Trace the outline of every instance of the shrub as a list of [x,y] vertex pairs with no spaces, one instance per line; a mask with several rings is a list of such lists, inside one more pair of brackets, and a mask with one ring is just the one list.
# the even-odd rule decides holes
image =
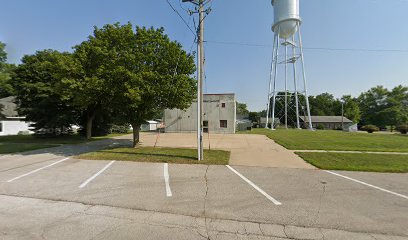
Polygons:
[[111,129],[111,133],[115,133],[124,134],[128,133],[130,131],[130,127],[129,124],[126,124],[122,125],[112,125]]
[[325,128],[323,124],[318,124],[316,128],[316,129],[320,130],[324,130]]
[[373,125],[366,125],[361,128],[363,131],[367,131],[368,133],[372,133],[380,130],[377,126]]
[[408,125],[401,125],[396,128],[401,134],[407,134],[408,132]]
[[30,135],[30,132],[28,131],[19,131],[17,135]]

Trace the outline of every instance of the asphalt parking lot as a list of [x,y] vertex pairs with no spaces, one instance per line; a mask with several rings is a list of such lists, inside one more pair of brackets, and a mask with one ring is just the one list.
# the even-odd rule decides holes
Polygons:
[[[204,239],[390,239],[408,239],[408,174],[385,174],[350,172],[331,172],[309,169],[293,169],[238,166],[174,165],[173,164],[78,160],[71,156],[52,153],[40,153],[33,155],[0,156],[0,239]],[[78,151],[87,151],[87,147]]]

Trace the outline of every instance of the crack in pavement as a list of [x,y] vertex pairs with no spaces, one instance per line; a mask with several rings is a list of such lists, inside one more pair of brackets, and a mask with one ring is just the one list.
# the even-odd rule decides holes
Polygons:
[[207,166],[204,177],[205,182],[206,190],[204,198],[204,214],[205,228],[207,236],[207,239],[209,240],[211,239],[209,235],[207,219],[206,208],[208,192],[208,178],[207,176],[210,165],[207,165]]
[[[171,229],[186,229],[195,232],[203,238],[208,239],[214,239],[210,233],[213,232],[218,234],[222,233],[249,236],[246,228],[245,230],[245,234],[241,234],[239,229],[235,229],[231,231],[226,231],[214,229],[209,225],[215,219],[218,221],[232,221],[238,223],[242,226],[245,226],[245,223],[252,223],[257,224],[261,234],[255,232],[249,235],[258,236],[277,237],[273,233],[269,234],[265,234],[261,224],[265,224],[267,226],[279,226],[283,227],[283,232],[286,238],[299,240],[303,238],[290,237],[287,230],[287,227],[302,228],[310,228],[306,226],[285,225],[270,223],[264,223],[252,221],[242,221],[234,219],[210,218],[205,213],[205,216],[192,216],[180,214],[162,212],[153,210],[142,210],[112,206],[80,203],[78,202],[53,200],[37,198],[22,197],[18,196],[19,198],[23,198],[43,201],[58,202],[75,203],[83,205],[84,209],[73,213],[51,224],[47,224],[43,231],[44,232],[49,228],[56,224],[72,217],[84,215],[105,216],[110,218],[114,218],[122,220],[127,220],[134,224],[139,223],[154,226],[165,227]],[[120,209],[143,212],[147,213],[151,212],[151,214],[143,219],[139,220],[131,218],[113,216],[108,214],[90,213],[88,212],[95,207],[104,207],[114,209]],[[154,214],[166,214],[183,217],[191,217],[192,219],[190,225],[167,224],[160,224],[160,222],[148,222]],[[378,233],[357,232],[353,232],[345,230],[333,229],[326,229],[329,230],[334,230],[355,234],[363,234],[372,236],[374,238],[372,234],[376,234]],[[325,240],[325,236],[321,231],[325,228],[314,228],[319,230]],[[197,221],[201,219],[204,219],[204,226]],[[204,229],[206,236],[199,231]],[[1,196],[12,197],[16,196],[0,195]],[[42,234],[42,237],[45,238],[45,234]],[[400,237],[406,237],[405,235]]]
[[318,181],[322,184],[323,184],[322,193],[320,195],[319,199],[319,203],[316,215],[315,216],[314,220],[312,220],[312,225],[316,225],[317,221],[318,221],[321,209],[323,197],[325,195],[326,191],[326,185],[327,183],[323,181],[320,181],[320,177]]

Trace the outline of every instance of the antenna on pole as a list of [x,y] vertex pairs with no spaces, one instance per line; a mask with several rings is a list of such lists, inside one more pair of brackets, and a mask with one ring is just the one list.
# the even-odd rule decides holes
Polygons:
[[204,9],[205,5],[211,1],[199,0],[182,0],[182,2],[188,2],[193,3],[196,7],[196,11],[191,11],[191,14],[198,13],[199,17],[199,21],[197,31],[197,92],[197,142],[198,160],[200,161],[204,159],[203,150],[203,92],[204,70],[204,24],[205,14],[209,15],[210,9]]

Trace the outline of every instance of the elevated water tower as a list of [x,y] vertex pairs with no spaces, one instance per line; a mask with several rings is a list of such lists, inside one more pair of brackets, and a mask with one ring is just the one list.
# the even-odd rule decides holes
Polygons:
[[[300,28],[302,21],[299,14],[299,0],[270,0],[274,9],[274,22],[272,29],[274,36],[272,58],[267,107],[267,115],[266,128],[268,128],[269,118],[272,118],[271,129],[275,129],[278,123],[283,123],[285,128],[291,125],[297,128],[301,128],[299,117],[302,117],[306,127],[312,130],[312,124],[310,114],[310,108],[308,99],[306,79],[301,32]],[[299,82],[304,82],[302,88],[299,88]],[[293,69],[289,72],[289,65]]]

